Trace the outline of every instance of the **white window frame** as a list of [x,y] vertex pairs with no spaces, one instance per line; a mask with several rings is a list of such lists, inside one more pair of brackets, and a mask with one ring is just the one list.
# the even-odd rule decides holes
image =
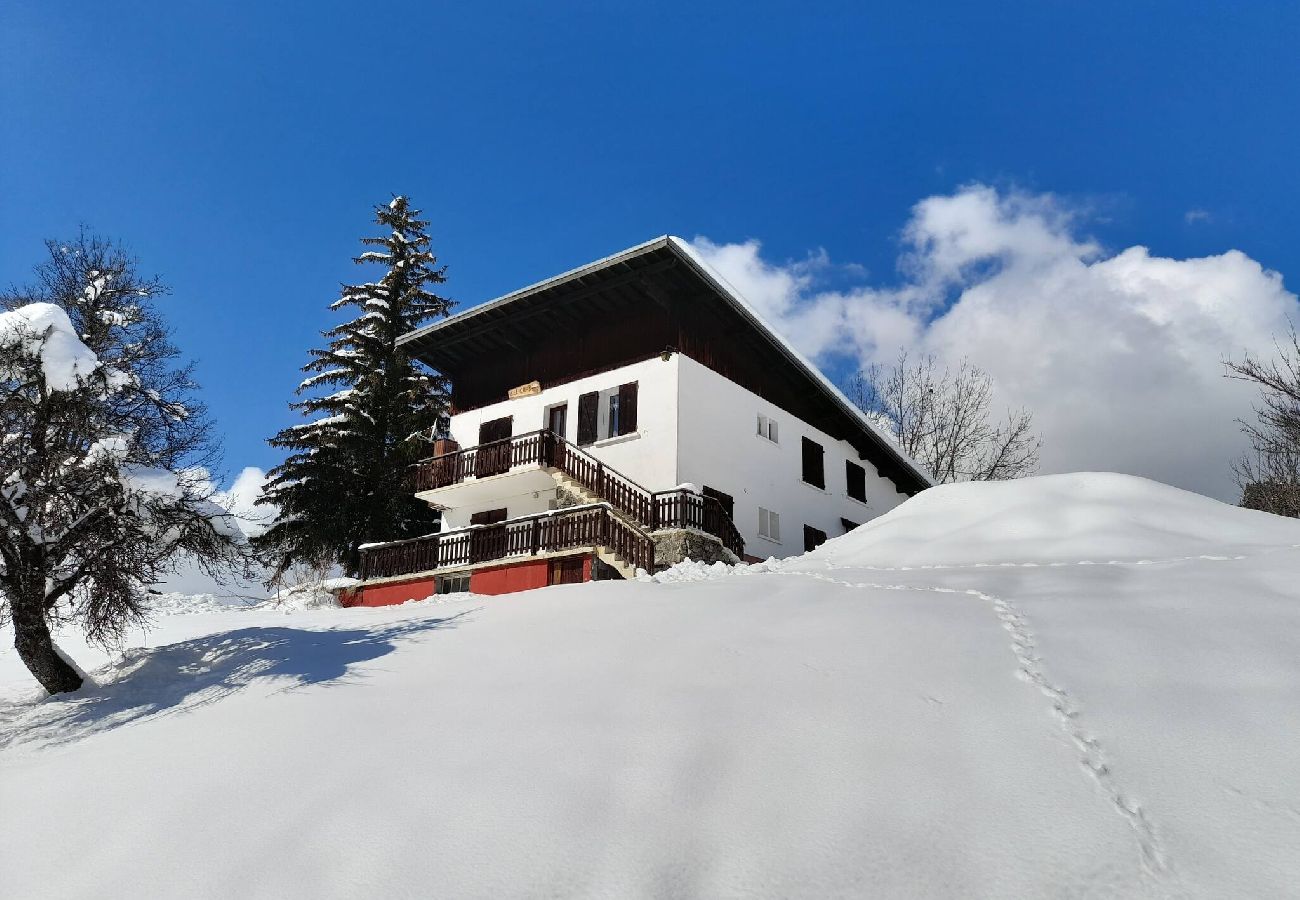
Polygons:
[[777,543],[781,543],[780,530],[780,514],[759,506],[758,515],[758,537]]
[[757,414],[757,436],[775,444],[779,444],[779,430],[777,421],[761,413]]

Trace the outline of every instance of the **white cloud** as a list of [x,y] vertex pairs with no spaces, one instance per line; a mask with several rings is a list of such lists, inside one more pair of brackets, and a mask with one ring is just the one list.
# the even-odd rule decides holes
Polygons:
[[218,491],[213,496],[213,500],[235,515],[244,534],[251,537],[259,535],[268,529],[278,512],[275,506],[259,502],[266,480],[266,473],[258,467],[244,467],[227,491]]
[[1222,359],[1247,349],[1265,354],[1300,311],[1295,295],[1284,289],[1281,277],[1239,251],[1191,259],[1159,258],[1140,245],[1112,254],[1081,233],[1081,214],[1053,196],[1002,192],[980,185],[919,201],[904,229],[899,284],[819,291],[818,273],[833,266],[823,252],[788,266],[764,261],[758,241],[722,245],[699,237],[694,248],[802,350],[814,358],[847,352],[863,363],[890,361],[901,346],[954,361],[965,355],[995,378],[1003,403],[1030,407],[1043,436],[1042,471],[1111,470],[1142,475],[1229,500],[1236,500],[1228,462],[1244,448],[1234,418],[1249,416],[1254,393],[1248,386],[1223,378]]
[[1184,215],[1184,219],[1187,224],[1194,224],[1200,222],[1208,222],[1212,221],[1212,217],[1208,210],[1196,208],[1187,211]]
[[[258,502],[266,480],[266,474],[258,467],[245,467],[226,490],[220,490],[209,480],[207,486],[212,501],[233,514],[240,531],[251,537],[262,533],[271,525],[277,512],[275,507]],[[159,591],[189,594],[209,594],[226,598],[263,599],[269,595],[264,583],[264,577],[255,576],[251,579],[236,578],[220,584],[201,569],[192,558],[182,557],[176,561],[175,570],[156,587]]]

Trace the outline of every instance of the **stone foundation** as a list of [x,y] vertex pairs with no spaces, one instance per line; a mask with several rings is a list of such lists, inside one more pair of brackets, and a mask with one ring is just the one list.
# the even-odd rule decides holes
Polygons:
[[701,532],[687,529],[672,529],[654,532],[651,536],[655,545],[655,553],[654,557],[656,569],[670,566],[688,559],[709,564],[720,561],[730,565],[738,564],[739,560],[732,552],[725,548],[717,538]]

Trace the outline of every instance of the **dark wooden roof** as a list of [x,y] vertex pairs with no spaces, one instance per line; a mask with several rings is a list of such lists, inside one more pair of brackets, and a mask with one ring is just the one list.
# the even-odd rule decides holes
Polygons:
[[931,485],[923,470],[873,427],[838,389],[764,322],[737,293],[698,260],[678,239],[665,236],[517,291],[406,335],[400,341],[417,357],[452,380],[454,407],[462,410],[502,400],[510,387],[537,379],[546,387],[651,357],[669,348],[691,357],[832,436],[846,440],[905,493],[912,494]]

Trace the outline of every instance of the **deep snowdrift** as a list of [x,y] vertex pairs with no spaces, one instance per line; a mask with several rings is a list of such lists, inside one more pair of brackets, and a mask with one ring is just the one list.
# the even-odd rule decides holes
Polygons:
[[1142,478],[1111,473],[1074,473],[1030,478],[1009,482],[977,482],[938,486],[819,549],[813,556],[827,561],[886,567],[1127,561],[1248,553],[1300,544],[1300,526],[1293,520],[1227,505],[1213,499]]
[[1090,475],[935,490],[805,558],[729,572],[693,567],[681,581],[575,585],[498,598],[460,597],[377,610],[231,611],[164,617],[145,642],[96,673],[101,683],[72,698],[36,702],[9,649],[0,660],[0,764],[0,863],[6,895],[79,897],[938,896],[1294,896],[1300,880],[1300,587],[1300,528],[1136,479]]

